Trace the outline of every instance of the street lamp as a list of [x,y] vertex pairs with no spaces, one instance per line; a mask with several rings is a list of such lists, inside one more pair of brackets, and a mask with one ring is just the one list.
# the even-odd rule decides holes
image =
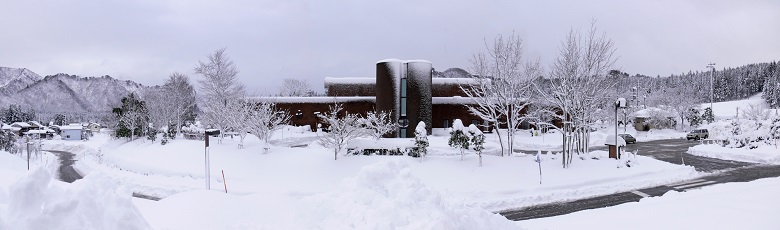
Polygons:
[[624,98],[618,98],[615,102],[615,149],[616,159],[620,158],[619,146],[618,141],[618,117],[617,113],[619,108],[625,108],[626,106],[626,99]]
[[712,70],[710,76],[711,76],[710,87],[711,85],[710,97],[710,101],[711,103],[710,108],[712,111],[713,107],[713,90],[714,92],[713,86],[714,76],[715,67],[715,63],[709,63],[707,66],[707,68],[711,68]]

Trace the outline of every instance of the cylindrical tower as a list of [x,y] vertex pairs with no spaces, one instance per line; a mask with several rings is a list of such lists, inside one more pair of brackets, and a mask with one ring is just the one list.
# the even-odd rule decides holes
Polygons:
[[421,121],[425,122],[428,136],[431,134],[432,124],[432,95],[431,91],[432,79],[432,65],[429,61],[421,60],[406,61],[406,79],[407,88],[406,103],[407,108],[406,109],[409,127],[405,129],[406,133],[406,137],[414,137],[415,126]]
[[[388,59],[377,62],[376,67],[376,86],[375,90],[376,94],[376,100],[375,104],[377,112],[388,112],[393,121],[400,121],[400,96],[401,90],[400,85],[402,77],[405,74],[403,61],[395,59]],[[399,131],[395,131],[385,135],[387,137],[399,137]]]

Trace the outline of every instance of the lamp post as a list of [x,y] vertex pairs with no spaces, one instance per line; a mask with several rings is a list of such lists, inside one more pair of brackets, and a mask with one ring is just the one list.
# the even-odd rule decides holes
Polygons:
[[714,79],[715,63],[709,63],[707,66],[707,68],[711,68],[712,70],[710,74],[711,79],[710,84],[711,88],[710,93],[710,101],[711,103],[710,108],[712,111],[713,107],[713,92],[714,90],[713,85]]
[[624,98],[618,98],[615,102],[615,149],[616,159],[619,159],[620,157],[618,138],[618,117],[617,113],[619,108],[625,108],[626,106],[626,99]]

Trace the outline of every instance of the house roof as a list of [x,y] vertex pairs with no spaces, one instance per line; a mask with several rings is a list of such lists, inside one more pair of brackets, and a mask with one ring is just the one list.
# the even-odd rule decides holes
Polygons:
[[79,124],[74,124],[76,125],[70,124],[72,125],[68,125],[62,126],[59,128],[62,130],[82,130],[83,128],[84,127]]
[[14,126],[22,128],[27,128],[31,127],[31,125],[27,123],[23,122],[15,122],[10,125],[13,126]]
[[36,121],[30,121],[26,123],[30,124],[32,126],[40,127],[44,127],[43,125]]
[[665,117],[675,117],[675,115],[670,112],[667,111],[659,108],[651,107],[652,108],[648,108],[640,110],[630,114],[631,117],[637,117],[648,118],[652,116],[654,114],[659,114]]

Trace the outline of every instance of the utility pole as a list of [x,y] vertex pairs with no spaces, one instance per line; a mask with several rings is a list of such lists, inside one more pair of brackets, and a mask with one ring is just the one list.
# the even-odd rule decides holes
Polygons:
[[711,88],[710,93],[710,101],[711,103],[710,108],[712,111],[713,107],[713,92],[714,90],[713,85],[714,79],[715,63],[709,63],[707,66],[707,67],[712,69],[710,74],[711,78],[710,84]]

